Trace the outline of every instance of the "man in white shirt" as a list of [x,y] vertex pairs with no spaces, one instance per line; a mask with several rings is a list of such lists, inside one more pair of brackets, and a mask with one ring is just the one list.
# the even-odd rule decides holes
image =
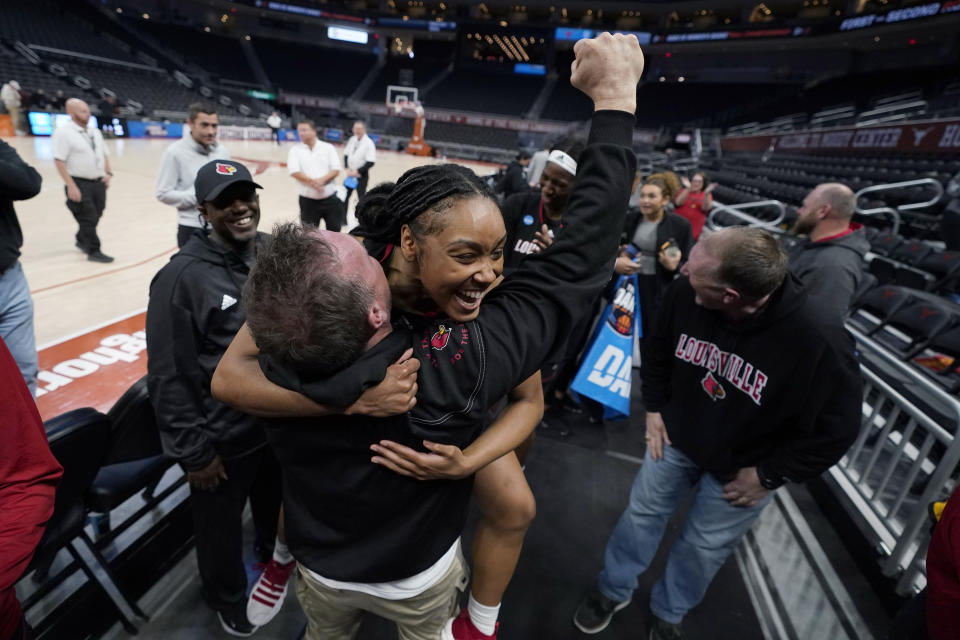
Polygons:
[[196,200],[194,184],[199,169],[212,160],[230,160],[230,152],[216,140],[219,122],[216,107],[208,103],[194,103],[189,106],[188,113],[189,134],[166,148],[162,156],[155,186],[156,197],[161,202],[175,207],[178,214],[177,244],[181,249],[195,231],[204,227]]
[[[359,201],[364,196],[369,178],[369,170],[374,164],[376,160],[376,148],[372,139],[367,135],[364,122],[356,121],[353,125],[353,135],[346,144],[344,158],[347,176],[356,179],[356,189]],[[347,185],[345,180],[346,196],[344,203],[344,209],[346,212],[354,188]]]
[[273,111],[266,121],[268,126],[271,130],[273,138],[274,138],[279,146],[281,142],[279,136],[279,129],[282,123],[282,120],[277,111]]
[[341,165],[335,148],[330,144],[318,139],[315,122],[309,120],[301,120],[296,128],[301,141],[289,150],[287,163],[289,173],[298,183],[301,224],[318,227],[321,220],[325,221],[327,230],[339,232],[343,221],[343,205],[336,194],[337,188],[335,181],[341,171]]
[[72,98],[66,101],[66,112],[71,117],[71,121],[55,130],[52,137],[53,154],[57,170],[64,182],[67,199],[66,204],[78,223],[79,229],[76,235],[76,246],[87,254],[89,261],[110,263],[115,259],[102,253],[96,228],[105,207],[107,189],[113,176],[102,135],[98,129],[88,126],[90,115],[89,105],[80,99]]

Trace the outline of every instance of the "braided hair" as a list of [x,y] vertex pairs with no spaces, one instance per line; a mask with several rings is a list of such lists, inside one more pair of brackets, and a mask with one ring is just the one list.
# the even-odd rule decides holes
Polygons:
[[495,200],[494,194],[486,183],[468,168],[454,164],[437,164],[418,167],[408,170],[394,183],[383,183],[368,191],[358,204],[356,210],[358,225],[351,233],[362,238],[369,254],[382,261],[392,246],[399,245],[403,226],[408,224],[417,239],[440,232],[445,226],[443,214],[459,199],[478,196]]

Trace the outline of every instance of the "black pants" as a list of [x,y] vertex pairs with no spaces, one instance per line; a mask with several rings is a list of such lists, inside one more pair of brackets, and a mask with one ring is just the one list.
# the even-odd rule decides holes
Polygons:
[[75,202],[67,198],[66,205],[80,226],[76,235],[76,241],[78,248],[88,254],[94,253],[100,250],[100,241],[96,233],[96,229],[105,207],[106,197],[106,184],[101,180],[91,180],[80,178],[72,178],[81,192],[81,202]]
[[299,196],[301,222],[304,226],[308,225],[319,227],[321,219],[325,222],[327,230],[336,232],[341,229],[343,222],[343,205],[335,195],[322,199],[315,199]]
[[273,140],[274,138],[279,146],[280,143],[279,132],[279,128],[270,127],[271,129]]
[[[207,491],[191,488],[191,505],[198,565],[204,597],[210,606],[219,611],[229,610],[245,602],[247,579],[243,558],[242,515],[248,496],[255,500],[261,493],[255,486],[261,466],[270,464],[268,457],[273,457],[272,451],[265,445],[257,451],[238,458],[223,460],[228,480],[222,480],[215,491]],[[252,511],[258,514],[261,526],[267,526],[267,520],[272,520],[271,526],[275,536],[278,511],[274,510],[270,518],[258,508]],[[270,533],[257,534],[262,539]],[[279,508],[279,496],[276,496],[276,507]],[[274,468],[279,469],[273,461]]]
[[178,248],[182,248],[190,238],[199,228],[184,225],[178,225],[177,238],[177,242]]
[[[356,190],[358,197],[358,202],[365,194],[369,178],[369,174],[365,172],[358,177],[358,183]],[[346,219],[346,215],[350,199],[354,189],[350,188],[346,188],[346,196],[344,202],[344,219]]]

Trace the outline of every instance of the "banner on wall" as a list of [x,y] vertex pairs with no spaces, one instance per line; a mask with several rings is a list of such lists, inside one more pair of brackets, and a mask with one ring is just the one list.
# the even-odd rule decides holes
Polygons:
[[764,135],[729,137],[723,139],[721,144],[724,151],[764,151],[772,147],[776,150],[794,153],[805,153],[823,151],[875,152],[880,151],[890,151],[912,153],[960,152],[960,119],[953,120],[925,121],[892,125],[878,125],[856,128],[825,129],[775,135]]
[[127,122],[127,129],[128,137],[135,138],[173,138],[178,139],[184,136],[183,123],[140,121],[131,120]]

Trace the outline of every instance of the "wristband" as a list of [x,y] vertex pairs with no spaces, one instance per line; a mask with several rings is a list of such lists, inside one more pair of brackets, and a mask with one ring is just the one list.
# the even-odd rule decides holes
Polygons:
[[767,490],[774,490],[785,484],[786,480],[782,477],[774,477],[770,476],[763,471],[763,467],[757,465],[756,470],[760,484]]

